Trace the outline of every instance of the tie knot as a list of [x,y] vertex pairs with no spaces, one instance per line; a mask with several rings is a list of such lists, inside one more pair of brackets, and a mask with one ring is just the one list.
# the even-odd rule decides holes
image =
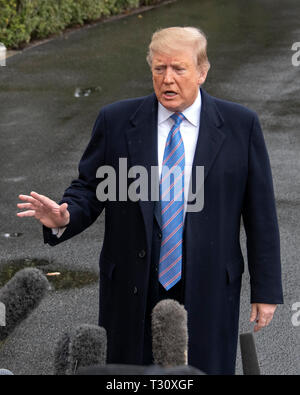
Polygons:
[[171,117],[174,121],[176,125],[180,125],[181,123],[184,119],[185,118],[183,114],[179,112],[175,112],[177,113],[174,113]]

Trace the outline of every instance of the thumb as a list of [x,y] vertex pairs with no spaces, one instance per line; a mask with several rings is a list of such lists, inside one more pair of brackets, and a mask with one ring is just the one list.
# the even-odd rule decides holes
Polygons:
[[250,322],[254,322],[256,320],[258,312],[257,306],[256,304],[252,304],[252,306],[250,318]]
[[66,212],[68,207],[68,204],[66,203],[62,203],[64,204],[60,205],[60,212],[63,216]]

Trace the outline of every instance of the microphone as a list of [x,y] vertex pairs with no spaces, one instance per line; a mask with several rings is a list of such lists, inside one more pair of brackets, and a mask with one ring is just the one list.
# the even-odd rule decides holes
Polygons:
[[69,333],[64,333],[57,343],[55,352],[54,365],[54,374],[59,375],[71,375],[75,374],[78,368],[94,365],[102,365],[106,364],[107,350],[107,339],[106,330],[102,327],[94,325],[82,324]]
[[0,326],[0,341],[2,341],[14,330],[16,326],[30,314],[38,305],[50,287],[49,283],[47,279],[40,270],[33,268],[26,268],[16,273],[14,277],[4,285],[0,291],[0,301],[5,307],[5,313],[6,315],[5,320],[6,326]]
[[69,351],[70,337],[69,333],[65,332],[65,334],[64,332],[58,341],[57,340],[56,346],[54,352],[54,375],[66,375],[68,370],[69,362]]
[[258,361],[257,356],[255,343],[253,334],[251,333],[240,334],[240,344],[242,361],[243,371],[244,375],[260,375],[260,370]]
[[183,305],[180,305],[177,301],[170,299],[166,299],[159,302],[154,308],[152,312],[152,348],[154,363],[166,367],[173,367],[183,365],[187,365],[188,342],[187,313]]
[[183,306],[176,301],[171,299],[165,300],[158,303],[153,310],[152,317],[153,356],[156,364],[147,366],[123,364],[101,364],[79,367],[75,374],[78,375],[205,375],[205,373],[194,367],[187,365],[187,349],[188,345],[187,322],[187,313]]
[[10,370],[4,369],[0,369],[0,376],[3,375],[14,375]]

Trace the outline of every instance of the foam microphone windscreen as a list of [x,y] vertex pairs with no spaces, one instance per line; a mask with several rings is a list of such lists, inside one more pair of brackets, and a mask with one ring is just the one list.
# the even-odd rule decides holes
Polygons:
[[154,308],[152,312],[152,348],[154,363],[166,367],[172,367],[187,364],[188,336],[187,319],[187,313],[183,305],[180,305],[177,301],[170,299],[166,299],[159,302]]
[[38,305],[50,287],[48,280],[40,270],[33,268],[26,268],[16,273],[14,277],[5,284],[3,288],[0,289],[0,301],[5,305],[6,325],[0,327],[0,341],[4,340],[14,329],[17,325],[29,315]]
[[105,328],[94,325],[83,324],[83,325],[78,326],[70,336],[69,353],[69,363],[68,374],[74,374],[79,367],[95,365],[102,365],[106,364],[107,350],[107,337]]
[[255,343],[253,334],[251,333],[240,334],[240,344],[242,361],[243,371],[244,375],[260,375],[260,370],[257,356]]
[[70,339],[70,335],[67,331],[61,335],[61,336],[56,344],[56,346],[54,352],[54,375],[66,375],[68,370],[69,362],[69,353]]

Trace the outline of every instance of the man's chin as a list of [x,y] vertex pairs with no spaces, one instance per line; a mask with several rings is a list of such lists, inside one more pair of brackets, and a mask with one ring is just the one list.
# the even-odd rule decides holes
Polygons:
[[178,100],[174,99],[162,99],[158,101],[168,110],[172,112],[178,112],[183,111],[182,104],[181,106],[179,102],[178,104]]

